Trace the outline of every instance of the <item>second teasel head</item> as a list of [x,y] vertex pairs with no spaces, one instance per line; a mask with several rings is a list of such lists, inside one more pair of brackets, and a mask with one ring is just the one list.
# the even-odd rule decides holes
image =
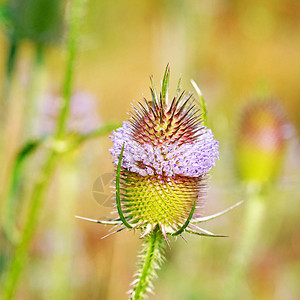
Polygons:
[[286,144],[286,140],[289,134],[291,127],[288,123],[286,115],[280,104],[274,100],[266,100],[264,101],[251,102],[243,109],[240,119],[239,126],[236,138],[236,151],[235,155],[237,164],[238,174],[241,180],[248,182],[254,182],[264,184],[273,181],[278,175],[281,166]]

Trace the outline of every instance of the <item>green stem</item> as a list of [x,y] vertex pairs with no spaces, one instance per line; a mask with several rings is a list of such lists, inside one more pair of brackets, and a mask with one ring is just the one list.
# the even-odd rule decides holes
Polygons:
[[241,240],[235,251],[233,255],[233,260],[229,271],[227,277],[226,291],[222,298],[223,299],[239,299],[238,295],[240,288],[243,284],[246,272],[255,250],[255,246],[258,240],[262,222],[265,210],[265,200],[259,188],[254,190],[248,190],[248,197],[245,217],[242,231],[242,235]]
[[74,144],[74,146],[77,146],[81,144],[90,139],[96,138],[103,135],[110,133],[112,132],[110,131],[117,129],[117,128],[122,126],[122,124],[116,123],[109,123],[100,127],[85,134],[79,135]]
[[69,32],[69,36],[67,48],[68,54],[68,59],[66,67],[66,75],[64,80],[63,91],[63,99],[59,117],[57,125],[56,138],[59,139],[64,135],[66,128],[66,124],[70,109],[70,103],[71,99],[74,76],[74,62],[77,50],[77,37],[79,32],[80,22],[84,0],[74,0],[70,2],[70,15]]
[[10,43],[10,47],[8,55],[7,64],[7,78],[10,80],[12,76],[15,65],[17,55],[18,47],[19,44],[17,40],[12,38]]
[[19,42],[16,38],[12,37],[11,36],[9,47],[8,56],[7,54],[6,70],[3,90],[1,108],[1,117],[3,124],[7,113],[9,98],[12,79],[15,66],[16,59],[19,48]]
[[[38,223],[38,218],[42,209],[43,199],[56,165],[59,156],[55,149],[52,149],[47,158],[38,181],[34,187],[26,221],[20,241],[16,248],[10,267],[8,271],[4,288],[4,300],[9,300],[13,298],[21,272],[24,266],[30,244]],[[66,123],[69,110],[71,93],[73,84],[73,77],[74,61],[76,50],[76,37],[80,20],[80,13],[85,0],[74,0],[70,2],[70,14],[68,52],[67,65],[64,83],[63,96],[64,101],[58,121],[58,125],[55,137],[59,140],[63,139],[66,129]]]
[[33,65],[30,80],[29,88],[27,93],[26,100],[24,119],[25,122],[23,136],[26,138],[32,136],[32,131],[36,125],[38,105],[37,103],[39,91],[41,90],[42,80],[42,72],[44,61],[44,46],[40,44],[35,45],[35,49]]
[[37,226],[39,216],[42,208],[43,198],[50,180],[49,179],[54,171],[57,158],[57,154],[52,151],[49,156],[45,164],[43,169],[39,180],[36,184],[33,192],[32,197],[30,204],[29,210],[20,241],[16,248],[13,259],[10,266],[9,270],[7,274],[7,279],[4,286],[4,300],[9,300],[13,298],[19,278],[25,262],[29,246]]
[[78,193],[79,179],[76,171],[77,159],[76,153],[70,153],[69,155],[65,155],[58,171],[59,187],[59,194],[56,203],[56,217],[53,223],[55,238],[54,248],[51,259],[51,266],[49,274],[49,281],[51,285],[51,288],[48,294],[49,299],[61,300],[70,299],[71,284],[73,281],[73,277],[71,272],[72,268],[74,237],[74,218],[76,201],[75,200]]
[[[24,170],[23,169],[26,159],[40,147],[47,137],[42,137],[42,138],[30,141],[21,149],[16,158],[14,166],[12,172],[11,180],[7,192],[4,197],[2,212],[3,230],[7,238],[14,244],[19,236],[19,233],[16,227],[16,214],[19,210],[21,206],[21,200],[19,192],[20,187]],[[91,139],[97,138],[104,135],[109,133],[113,130],[121,126],[121,124],[113,123],[109,123],[83,135],[80,135],[76,138],[74,143],[66,150],[69,152],[75,149],[80,146],[85,142]]]
[[25,162],[29,155],[33,153],[40,145],[43,141],[43,139],[38,140],[34,140],[27,143],[21,150],[18,154],[15,160],[14,166],[12,172],[12,176],[11,181],[8,189],[4,196],[2,211],[3,230],[9,240],[14,244],[19,236],[19,233],[16,227],[16,214],[20,211],[21,203],[21,198],[19,192],[22,180],[23,171],[23,167]]
[[131,291],[130,300],[140,300],[144,299],[147,292],[153,288],[152,282],[156,275],[156,271],[162,263],[164,259],[163,257],[165,248],[165,242],[163,237],[160,231],[157,228],[153,233],[146,237],[144,243],[142,252],[140,256],[140,267],[137,273],[137,278],[134,282],[134,286]]

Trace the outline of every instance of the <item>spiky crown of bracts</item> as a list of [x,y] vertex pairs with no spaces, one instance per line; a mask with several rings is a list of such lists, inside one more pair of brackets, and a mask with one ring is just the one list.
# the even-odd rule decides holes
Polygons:
[[125,219],[131,227],[144,229],[144,235],[152,231],[158,226],[165,237],[169,234],[176,234],[184,225],[186,230],[190,230],[202,234],[204,232],[189,222],[193,215],[200,215],[195,211],[196,203],[203,194],[205,176],[214,164],[218,156],[218,142],[214,140],[212,132],[202,125],[200,106],[192,99],[192,95],[180,91],[179,84],[176,96],[170,102],[168,98],[169,68],[167,66],[162,85],[162,91],[158,97],[153,81],[151,89],[152,101],[144,100],[144,104],[138,103],[128,122],[123,122],[123,126],[115,131],[111,137],[113,144],[111,152],[116,167],[120,161],[122,205]]

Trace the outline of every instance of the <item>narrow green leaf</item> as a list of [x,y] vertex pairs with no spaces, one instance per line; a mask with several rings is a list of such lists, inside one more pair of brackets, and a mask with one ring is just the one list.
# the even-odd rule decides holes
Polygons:
[[27,157],[31,154],[41,145],[44,140],[44,138],[36,140],[30,141],[21,149],[16,157],[12,173],[12,177],[9,189],[6,195],[3,208],[3,228],[5,233],[10,241],[13,242],[17,239],[18,232],[15,225],[16,212],[20,209],[21,201],[18,199],[17,194],[20,187],[20,183],[22,179],[22,171],[23,165]]
[[193,215],[196,207],[197,202],[197,198],[194,202],[194,204],[186,221],[184,224],[179,230],[172,234],[173,235],[175,236],[181,234],[187,227],[188,226]]
[[119,160],[117,168],[116,185],[116,200],[117,208],[120,218],[125,226],[128,228],[132,228],[132,226],[128,223],[123,214],[121,206],[120,193],[120,176],[121,164],[123,155],[124,147],[125,145],[123,144],[119,159]]

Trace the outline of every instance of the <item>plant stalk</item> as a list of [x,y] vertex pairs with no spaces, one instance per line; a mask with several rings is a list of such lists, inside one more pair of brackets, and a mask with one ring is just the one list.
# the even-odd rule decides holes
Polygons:
[[56,138],[59,140],[64,134],[67,127],[66,124],[68,117],[70,109],[70,104],[72,93],[74,69],[74,64],[75,58],[77,51],[77,39],[79,31],[83,9],[84,0],[73,0],[69,1],[70,8],[69,33],[68,32],[69,37],[67,50],[68,52],[68,58],[66,66],[66,75],[64,79],[63,90],[63,98],[60,113],[58,120],[56,134]]
[[74,219],[76,200],[78,193],[79,180],[76,168],[78,161],[76,153],[71,153],[63,157],[61,166],[58,167],[59,190],[58,201],[56,201],[56,208],[57,214],[53,224],[55,233],[55,239],[54,248],[51,259],[51,266],[49,279],[51,288],[48,293],[49,299],[61,300],[70,299],[71,285],[73,281],[73,277],[71,272],[72,268],[74,241]]
[[19,43],[18,39],[12,36],[9,41],[9,48],[6,61],[6,67],[4,83],[2,95],[1,108],[0,113],[1,111],[0,119],[1,117],[1,124],[5,124],[5,120],[7,115],[8,106],[10,94],[11,85],[16,62],[17,55],[19,48]]
[[37,225],[39,216],[42,208],[43,200],[47,187],[50,182],[49,178],[51,177],[54,171],[57,159],[57,155],[53,150],[49,156],[45,164],[38,182],[36,184],[33,192],[32,197],[30,204],[29,210],[20,241],[15,250],[14,255],[7,274],[7,278],[4,287],[4,292],[3,299],[8,300],[13,299],[19,278],[27,257],[28,250],[33,236],[35,232]]
[[31,138],[33,134],[33,131],[36,127],[38,108],[38,97],[41,90],[43,76],[43,69],[45,53],[45,46],[40,44],[36,44],[34,51],[34,58],[32,64],[32,70],[31,72],[29,86],[26,97],[25,112],[24,116],[23,116],[25,124],[24,125],[24,130],[23,135],[25,139],[29,137]]
[[243,285],[247,269],[253,257],[253,254],[255,250],[255,246],[258,240],[265,210],[266,206],[265,204],[266,200],[262,194],[260,189],[249,189],[248,192],[248,197],[246,210],[246,214],[244,220],[242,232],[242,236],[241,240],[238,245],[233,254],[233,258],[231,266],[227,276],[227,283],[225,289],[226,289],[222,299],[238,299],[240,290],[242,285]]
[[133,288],[130,292],[131,294],[129,300],[141,300],[145,298],[146,293],[152,290],[153,286],[152,282],[156,277],[156,272],[164,260],[164,253],[166,244],[163,237],[161,232],[156,228],[153,233],[146,237],[144,242],[143,249],[141,253],[140,258],[139,269],[136,275],[136,278],[133,283]]
[[[38,182],[34,186],[28,213],[20,241],[16,248],[9,270],[8,270],[4,288],[3,300],[9,300],[13,299],[21,272],[24,266],[32,237],[33,237],[38,224],[38,218],[42,208],[43,200],[60,154],[53,147],[50,151],[40,175]],[[63,91],[63,103],[58,120],[58,124],[55,136],[56,140],[60,141],[64,138],[66,130],[66,123],[70,108],[70,101],[73,84],[73,77],[74,65],[77,42],[77,35],[79,26],[81,19],[80,13],[84,4],[84,0],[74,0],[69,3],[70,12],[69,35],[67,57],[67,63]]]

